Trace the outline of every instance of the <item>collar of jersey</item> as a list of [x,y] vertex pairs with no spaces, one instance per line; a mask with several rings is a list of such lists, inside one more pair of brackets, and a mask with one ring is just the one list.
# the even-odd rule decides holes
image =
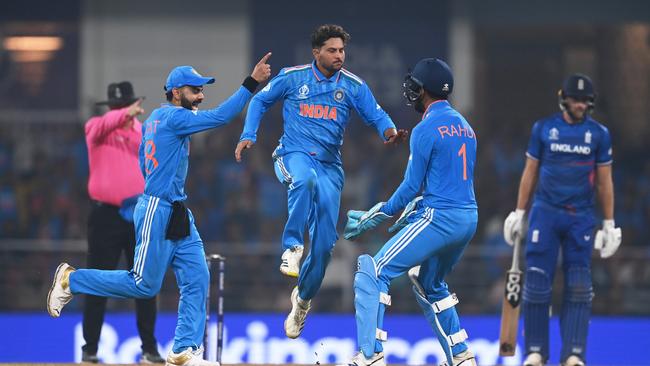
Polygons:
[[161,107],[165,107],[180,108],[184,108],[181,106],[173,105],[173,104],[169,102],[164,102],[166,103],[161,103]]
[[315,59],[312,63],[312,70],[314,75],[318,82],[324,81],[333,82],[338,82],[340,75],[341,71],[340,70],[333,74],[330,78],[326,78],[320,71],[316,65]]
[[423,114],[422,120],[423,120],[434,110],[443,108],[449,106],[449,104],[448,100],[437,100],[435,101],[429,105]]

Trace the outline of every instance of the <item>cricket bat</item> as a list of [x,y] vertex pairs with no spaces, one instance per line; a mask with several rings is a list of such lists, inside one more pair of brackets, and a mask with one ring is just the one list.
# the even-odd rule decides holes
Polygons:
[[517,337],[522,289],[522,272],[519,267],[519,256],[521,245],[521,239],[517,234],[514,239],[513,252],[513,256],[511,268],[507,271],[506,276],[504,299],[502,306],[500,333],[499,339],[500,345],[499,354],[502,356],[514,356],[517,343]]

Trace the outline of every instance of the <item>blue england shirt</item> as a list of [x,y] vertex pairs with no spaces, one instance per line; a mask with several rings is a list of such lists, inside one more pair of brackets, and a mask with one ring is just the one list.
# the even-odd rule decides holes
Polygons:
[[252,94],[249,90],[241,86],[236,92],[219,106],[211,110],[199,111],[194,111],[170,104],[164,104],[159,108],[154,110],[149,117],[143,124],[143,138],[140,146],[139,155],[140,167],[145,179],[144,194],[155,196],[170,202],[186,200],[187,196],[184,191],[184,187],[188,169],[188,161],[190,149],[190,136],[195,133],[225,125],[242,111]]
[[351,110],[356,110],[365,122],[375,128],[383,139],[385,129],[396,127],[387,113],[379,106],[366,83],[358,77],[344,68],[327,78],[319,71],[315,63],[285,68],[275,77],[250,102],[241,139],[256,142],[257,132],[263,114],[278,100],[283,99],[284,132],[275,154],[282,155],[290,152],[299,151],[307,153],[319,161],[341,163],[340,148],[343,142],[343,134],[350,117]]
[[588,116],[581,123],[569,124],[564,120],[560,112],[534,123],[526,155],[532,159],[539,160],[540,166],[538,183],[533,205],[544,204],[573,212],[584,213],[593,209],[594,205],[594,180],[597,166],[613,163],[612,154],[611,138],[607,128]]
[[473,184],[473,176],[476,158],[477,144],[476,136],[472,128],[462,115],[455,110],[447,101],[438,101],[429,105],[423,116],[423,120],[412,130],[410,141],[410,148],[411,152],[403,181],[391,197],[382,208],[383,212],[389,215],[393,215],[405,207],[421,190],[423,197],[419,209],[423,206],[439,209],[456,208],[473,209],[477,208]]

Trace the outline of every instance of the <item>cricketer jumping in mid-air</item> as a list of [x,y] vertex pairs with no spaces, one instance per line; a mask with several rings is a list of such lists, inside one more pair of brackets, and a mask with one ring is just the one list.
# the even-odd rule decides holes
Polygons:
[[[312,299],[320,288],[334,245],[338,238],[336,228],[344,179],[340,150],[343,140],[343,134],[352,110],[356,110],[366,123],[374,127],[387,144],[398,142],[405,138],[407,131],[397,131],[393,122],[376,101],[366,83],[357,76],[342,68],[345,58],[345,46],[350,37],[341,27],[336,25],[324,25],[317,28],[311,38],[314,63],[285,68],[251,100],[240,141],[235,150],[235,158],[240,161],[243,150],[250,148],[256,140],[258,128],[263,115],[274,103],[283,99],[284,133],[278,146],[273,153],[274,166],[277,177],[288,189],[288,219],[283,233],[282,244],[284,251],[280,270],[283,274],[298,278],[298,284],[291,294],[292,309],[285,322],[285,334],[292,339],[298,337],[302,331]],[[309,227],[310,251],[301,268],[300,263],[304,244],[305,229]]]

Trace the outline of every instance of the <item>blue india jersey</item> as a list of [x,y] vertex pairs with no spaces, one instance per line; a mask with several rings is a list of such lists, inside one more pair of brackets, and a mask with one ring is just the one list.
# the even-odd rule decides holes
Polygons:
[[594,180],[597,166],[613,163],[612,154],[611,138],[607,128],[588,116],[580,123],[569,124],[563,118],[562,113],[557,113],[534,123],[526,155],[532,159],[539,160],[540,166],[538,183],[533,204],[545,204],[553,207],[575,212],[582,212],[591,211],[594,206]]
[[455,208],[468,209],[477,209],[473,185],[473,176],[476,158],[477,144],[476,136],[472,128],[462,115],[455,110],[447,101],[442,100],[430,104],[423,116],[422,120],[412,131],[410,141],[410,148],[411,152],[403,181],[381,210],[387,214],[393,215],[400,210],[421,191],[423,196],[422,206],[441,209]]
[[193,111],[170,104],[164,104],[159,108],[154,110],[143,124],[143,136],[139,152],[140,167],[145,179],[144,193],[153,196],[172,202],[187,199],[184,189],[188,168],[188,162],[190,150],[190,136],[195,133],[225,125],[242,111],[252,94],[249,90],[241,86],[236,92],[219,106],[213,109],[202,111]]
[[352,110],[356,110],[365,122],[375,128],[382,138],[385,130],[396,127],[385,111],[379,106],[366,83],[359,77],[344,69],[327,78],[320,72],[315,63],[285,68],[275,77],[254,97],[249,105],[241,140],[256,141],[257,133],[262,116],[274,103],[283,99],[284,132],[276,153],[280,155],[296,151],[308,153],[316,159],[325,162],[341,162],[340,148],[343,142],[343,135]]

